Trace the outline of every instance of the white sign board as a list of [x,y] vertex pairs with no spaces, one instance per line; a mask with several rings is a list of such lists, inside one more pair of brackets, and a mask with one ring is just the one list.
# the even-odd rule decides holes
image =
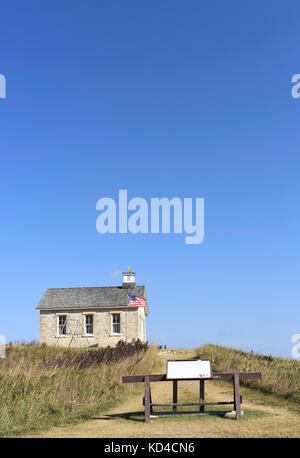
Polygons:
[[166,379],[192,379],[211,378],[211,364],[210,360],[167,360],[167,374]]

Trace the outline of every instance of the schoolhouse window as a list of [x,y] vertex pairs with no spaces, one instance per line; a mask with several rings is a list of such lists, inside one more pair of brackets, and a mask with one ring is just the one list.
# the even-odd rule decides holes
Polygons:
[[58,334],[61,335],[66,335],[66,315],[60,315],[58,318]]
[[88,334],[93,334],[93,315],[85,315],[85,333]]
[[112,332],[115,333],[120,334],[120,314],[113,314],[112,317]]

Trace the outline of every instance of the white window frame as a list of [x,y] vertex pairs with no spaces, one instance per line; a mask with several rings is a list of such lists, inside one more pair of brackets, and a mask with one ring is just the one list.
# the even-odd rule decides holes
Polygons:
[[[115,313],[111,313],[111,329],[112,335],[121,335],[121,313],[119,312],[113,312]],[[114,324],[119,324],[119,332],[115,332],[114,329]],[[119,323],[114,323],[114,316],[119,316]]]
[[[67,333],[66,330],[67,332],[67,314],[60,314],[58,315],[57,316],[57,336],[60,337],[66,337]],[[65,332],[63,333],[60,332],[60,326],[59,322],[62,317],[66,318],[65,319]]]
[[[85,313],[87,314],[84,314],[84,329],[85,335],[89,335],[90,336],[94,335],[94,314],[90,313],[92,314]],[[87,330],[87,326],[90,325],[92,326],[92,333],[88,333]],[[87,324],[87,317],[92,317],[92,322],[91,324]]]

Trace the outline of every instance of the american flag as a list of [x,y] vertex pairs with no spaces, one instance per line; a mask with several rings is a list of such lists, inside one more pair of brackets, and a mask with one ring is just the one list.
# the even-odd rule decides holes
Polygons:
[[132,296],[128,295],[128,306],[141,307],[145,307],[146,304],[146,300],[143,298],[136,296]]

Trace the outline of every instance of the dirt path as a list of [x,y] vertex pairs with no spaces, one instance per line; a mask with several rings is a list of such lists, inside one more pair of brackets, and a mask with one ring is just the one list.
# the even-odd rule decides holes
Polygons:
[[[183,437],[187,438],[198,437],[300,437],[300,416],[296,413],[292,412],[285,408],[274,407],[265,402],[258,402],[254,394],[247,394],[244,396],[242,408],[245,412],[244,418],[240,421],[225,418],[215,415],[199,415],[160,417],[149,424],[145,424],[143,417],[142,394],[134,394],[117,406],[93,419],[79,424],[52,428],[29,437],[60,438],[81,438],[85,437],[96,438],[131,437],[135,438],[140,437],[150,438],[161,437]],[[232,386],[223,382],[206,382],[206,397],[207,401],[232,400]],[[169,402],[172,398],[172,383],[153,383],[151,387],[153,400],[157,402]],[[163,372],[166,359],[187,359],[195,357],[194,350],[165,350],[160,352],[161,367]],[[199,382],[179,382],[179,399],[197,399],[199,394]],[[258,399],[261,401],[262,394]]]

